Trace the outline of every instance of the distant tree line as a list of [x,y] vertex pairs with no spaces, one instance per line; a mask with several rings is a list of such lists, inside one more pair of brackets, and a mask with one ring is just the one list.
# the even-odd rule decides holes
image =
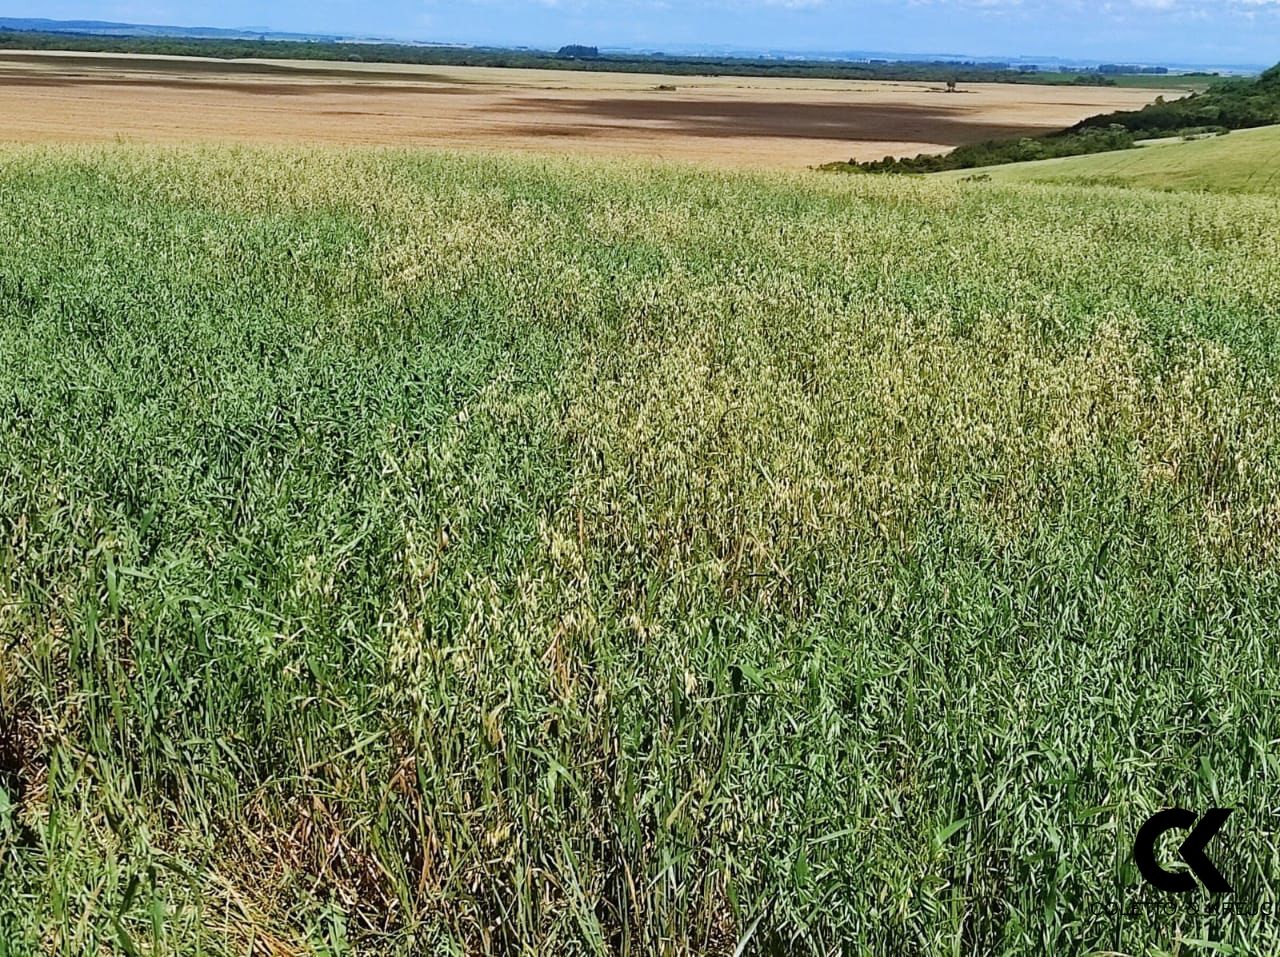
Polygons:
[[1203,92],[1168,101],[1161,97],[1141,110],[1117,112],[1090,117],[1065,130],[1043,136],[1002,139],[961,146],[945,154],[920,154],[915,157],[887,158],[876,161],[827,164],[826,170],[877,173],[931,173],[1134,148],[1140,140],[1178,135],[1193,135],[1280,124],[1280,64],[1253,78],[1222,80]]
[[600,57],[600,52],[598,48],[594,46],[574,45],[567,45],[560,48],[557,55],[561,57],[580,59],[596,59]]
[[1112,74],[1117,75],[1166,75],[1170,72],[1167,67],[1159,66],[1144,66],[1117,64],[1103,64],[1097,67],[1097,72],[1106,75]]
[[1068,135],[1059,134],[1043,137],[1027,137],[991,140],[961,146],[946,154],[921,154],[911,158],[886,157],[877,161],[827,164],[824,169],[843,171],[875,173],[931,173],[1077,155],[1129,148],[1135,146],[1135,137],[1122,127],[1099,130],[1092,129]]
[[1076,132],[1113,126],[1123,127],[1139,139],[1179,134],[1193,128],[1243,129],[1280,123],[1280,63],[1255,78],[1230,79],[1218,82],[1207,91],[1168,101],[1162,97],[1140,110],[1119,112],[1088,118],[1066,132]]

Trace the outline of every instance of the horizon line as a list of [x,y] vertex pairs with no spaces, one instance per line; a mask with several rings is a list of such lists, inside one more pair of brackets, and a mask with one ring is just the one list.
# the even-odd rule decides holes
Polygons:
[[[1265,63],[1141,59],[1136,57],[1120,59],[1076,56],[1059,53],[950,53],[927,51],[756,47],[710,41],[702,43],[676,42],[664,48],[650,44],[641,45],[571,40],[566,43],[594,46],[602,52],[620,52],[651,56],[666,55],[671,52],[686,56],[701,57],[716,56],[740,59],[755,57],[804,57],[857,63],[857,58],[935,59],[939,62],[969,61],[977,64],[1008,61],[1025,65],[1046,61],[1069,65],[1116,64],[1145,67],[1197,68],[1216,67],[1251,71],[1268,68]],[[112,20],[0,16],[0,30],[11,32],[41,32],[3,26],[7,22],[65,25],[81,24],[109,28],[165,30],[245,35],[237,39],[250,39],[250,33],[271,42],[306,42],[319,40],[411,46],[415,45],[504,50],[526,50],[553,53],[559,48],[533,43],[478,40],[438,40],[419,37],[320,31],[247,25],[230,27]],[[64,29],[51,32],[109,37],[113,34],[88,29],[70,30]],[[218,39],[214,37],[188,36],[187,39]],[[692,52],[701,49],[714,52]]]

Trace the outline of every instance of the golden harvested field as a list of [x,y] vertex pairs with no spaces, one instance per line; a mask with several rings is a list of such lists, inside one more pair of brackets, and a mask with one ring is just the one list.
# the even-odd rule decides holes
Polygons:
[[651,75],[284,61],[230,61],[95,54],[10,53],[0,58],[0,140],[27,142],[112,140],[155,142],[194,141],[365,144],[633,156],[751,167],[802,168],[829,161],[937,151],[993,137],[1048,132],[1097,113],[1139,107],[1155,97],[1155,90],[992,84],[963,85],[960,94],[947,94],[936,84]]

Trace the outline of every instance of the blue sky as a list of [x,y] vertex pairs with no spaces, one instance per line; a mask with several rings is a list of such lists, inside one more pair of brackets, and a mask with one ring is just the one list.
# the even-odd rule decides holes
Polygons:
[[0,15],[62,19],[87,18],[199,26],[262,26],[270,29],[383,35],[426,40],[555,46],[572,42],[611,46],[670,47],[693,44],[818,51],[859,49],[900,52],[1059,56],[1118,60],[1191,62],[1217,64],[1280,62],[1280,0],[274,0],[222,0],[216,3],[187,0],[110,0],[13,4],[0,0]]

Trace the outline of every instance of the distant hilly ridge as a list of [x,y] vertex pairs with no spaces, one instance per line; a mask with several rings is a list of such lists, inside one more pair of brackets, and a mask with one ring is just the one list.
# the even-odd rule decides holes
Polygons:
[[209,39],[259,39],[264,37],[282,40],[335,40],[343,38],[333,35],[279,32],[265,29],[239,28],[191,27],[167,25],[140,24],[92,20],[56,20],[41,18],[18,18],[0,17],[0,30],[9,30],[40,33],[69,34],[86,34],[98,36],[198,38]]

